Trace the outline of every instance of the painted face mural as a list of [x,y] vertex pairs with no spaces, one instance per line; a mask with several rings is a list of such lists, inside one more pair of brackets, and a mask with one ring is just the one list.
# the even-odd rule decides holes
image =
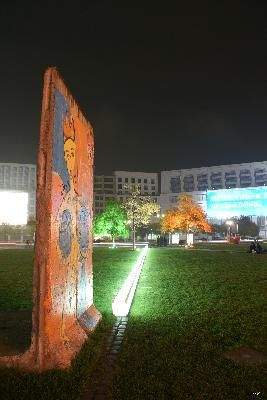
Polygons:
[[75,163],[75,157],[76,147],[75,142],[71,139],[67,139],[64,143],[64,158],[66,162],[68,171],[71,176],[73,176]]
[[[88,302],[88,296],[87,283],[90,279],[89,273],[91,269],[91,252],[89,257],[90,230],[91,222],[90,218],[92,205],[92,198],[88,190],[90,179],[90,170],[88,164],[92,167],[93,159],[93,143],[88,140],[89,135],[82,125],[74,111],[59,90],[56,90],[55,99],[56,103],[54,125],[54,144],[53,173],[55,184],[58,189],[57,198],[57,207],[54,211],[53,220],[54,242],[54,250],[58,265],[57,278],[59,285],[55,290],[55,294],[61,291],[63,295],[57,305],[62,317],[61,334],[65,339],[67,328],[67,316],[77,316],[82,313]],[[63,279],[61,275],[61,270],[66,272]]]

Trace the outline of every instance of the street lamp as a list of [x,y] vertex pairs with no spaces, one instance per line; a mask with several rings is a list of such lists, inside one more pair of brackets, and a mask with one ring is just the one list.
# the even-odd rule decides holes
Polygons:
[[231,226],[233,225],[233,221],[229,220],[230,221],[226,221],[227,229],[227,238],[230,243],[231,235]]

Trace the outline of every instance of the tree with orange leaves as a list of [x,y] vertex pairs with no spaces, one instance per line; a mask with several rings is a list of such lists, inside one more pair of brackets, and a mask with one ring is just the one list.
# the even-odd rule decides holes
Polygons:
[[161,229],[162,233],[173,233],[177,228],[177,208],[172,208],[168,210],[167,210],[164,217],[161,220]]
[[168,210],[165,215],[161,222],[162,232],[174,232],[174,230],[178,230],[186,233],[186,234],[203,231],[206,232],[211,232],[211,226],[207,221],[205,212],[203,210],[199,205],[194,203],[192,196],[184,193],[180,195],[178,202],[177,207]]

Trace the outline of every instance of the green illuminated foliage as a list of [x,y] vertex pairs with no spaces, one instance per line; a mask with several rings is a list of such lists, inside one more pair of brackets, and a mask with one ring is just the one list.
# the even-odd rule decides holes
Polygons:
[[126,214],[120,203],[113,201],[109,201],[106,205],[105,211],[97,215],[95,218],[93,226],[94,228],[94,233],[102,235],[109,234],[112,238],[114,244],[115,242],[115,238],[122,237],[127,237],[128,235],[127,219]]

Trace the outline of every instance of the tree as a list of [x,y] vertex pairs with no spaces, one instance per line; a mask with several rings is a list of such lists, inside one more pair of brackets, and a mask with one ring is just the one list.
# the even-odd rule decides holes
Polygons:
[[160,206],[152,200],[150,196],[143,196],[140,194],[140,190],[138,186],[134,186],[132,189],[131,195],[129,196],[123,205],[129,222],[132,228],[132,235],[133,251],[136,247],[135,245],[136,237],[135,239],[136,233],[136,229],[139,227],[148,225],[151,219],[151,216],[156,213],[160,211]]
[[104,211],[95,217],[93,226],[95,234],[108,234],[112,236],[113,247],[115,247],[115,238],[120,237],[127,237],[128,235],[127,219],[126,214],[120,203],[115,201],[110,201],[106,203],[106,207]]
[[247,216],[240,216],[240,218],[236,221],[238,225],[238,233],[242,236],[250,236],[254,237],[258,236],[259,232],[259,227],[249,219],[251,218]]
[[161,221],[161,229],[162,233],[173,233],[177,228],[177,208],[172,208],[168,210],[167,210],[164,216]]
[[227,227],[225,223],[221,224],[213,224],[211,225],[212,229],[212,232],[218,234],[225,236],[225,235],[227,231]]
[[187,194],[181,194],[176,207],[167,211],[164,216],[162,220],[162,232],[164,233],[168,231],[172,232],[177,229],[186,233],[187,235],[187,241],[188,239],[188,234],[196,232],[211,232],[211,228],[210,224],[206,221],[206,215],[203,210],[199,205],[194,203],[192,196]]

